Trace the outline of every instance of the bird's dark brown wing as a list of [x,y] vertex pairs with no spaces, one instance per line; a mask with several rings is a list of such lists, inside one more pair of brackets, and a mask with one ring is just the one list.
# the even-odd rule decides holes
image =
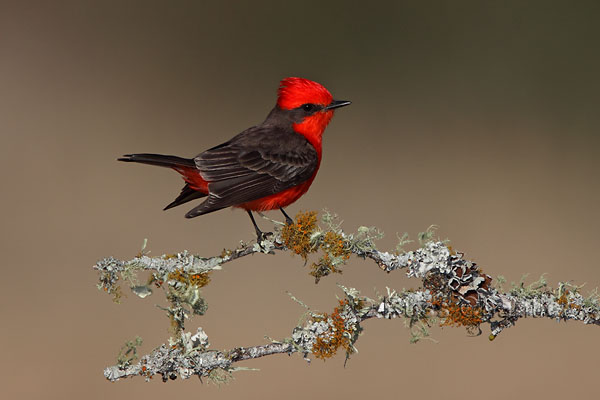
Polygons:
[[202,153],[194,159],[203,179],[209,182],[209,197],[201,204],[186,214],[186,218],[191,218],[227,207],[244,203],[277,193],[306,181],[314,174],[319,162],[316,150],[303,136],[292,131],[270,126],[260,126],[248,129],[227,142]]

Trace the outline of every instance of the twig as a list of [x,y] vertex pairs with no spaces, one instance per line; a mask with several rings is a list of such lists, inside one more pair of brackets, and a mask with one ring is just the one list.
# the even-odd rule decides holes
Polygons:
[[[118,276],[127,278],[134,293],[141,297],[150,295],[152,285],[164,289],[172,306],[167,309],[175,333],[169,344],[162,345],[136,363],[129,359],[106,369],[104,374],[111,382],[125,377],[144,376],[147,380],[159,373],[164,381],[178,377],[185,379],[195,375],[221,382],[237,369],[234,364],[241,361],[277,354],[301,353],[306,360],[310,354],[318,358],[330,358],[342,347],[348,357],[356,351],[355,344],[362,329],[361,322],[373,318],[406,318],[413,329],[413,342],[427,335],[427,327],[434,324],[463,326],[472,334],[481,334],[481,325],[490,324],[490,341],[506,328],[514,325],[518,319],[528,317],[579,321],[600,326],[600,301],[596,292],[586,299],[579,293],[580,287],[560,282],[557,289],[550,289],[542,279],[528,286],[515,284],[509,292],[502,292],[492,286],[492,278],[482,272],[478,266],[450,248],[444,242],[431,240],[431,233],[422,234],[422,248],[398,254],[376,250],[374,241],[380,234],[372,228],[360,228],[356,234],[346,234],[327,213],[324,230],[316,226],[313,213],[300,214],[293,225],[278,229],[260,244],[241,243],[236,250],[224,250],[221,255],[207,258],[192,255],[185,251],[171,256],[151,257],[141,254],[127,262],[106,257],[93,267],[100,272],[99,288],[119,298]],[[192,314],[203,314],[206,308],[199,289],[208,283],[208,274],[229,262],[256,253],[273,253],[278,251],[294,251],[306,259],[310,253],[322,251],[323,255],[311,273],[318,280],[330,273],[337,272],[350,254],[372,260],[385,272],[404,268],[408,276],[422,280],[422,289],[411,291],[396,291],[388,288],[386,295],[373,299],[361,295],[357,289],[342,287],[346,298],[329,314],[310,312],[310,317],[302,324],[293,329],[291,336],[281,341],[252,347],[240,347],[227,351],[209,350],[208,337],[200,327],[194,336],[184,330],[184,321]],[[137,283],[135,276],[139,270],[151,271],[151,278],[145,286]]]

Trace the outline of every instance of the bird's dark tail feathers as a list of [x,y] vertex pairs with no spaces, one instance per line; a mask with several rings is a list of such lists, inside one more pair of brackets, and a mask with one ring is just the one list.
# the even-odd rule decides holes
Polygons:
[[145,164],[172,168],[184,176],[186,183],[178,197],[163,209],[166,210],[193,200],[207,196],[207,192],[191,187],[190,183],[195,181],[200,185],[208,185],[202,179],[197,170],[194,160],[170,155],[150,154],[144,153],[142,154],[128,154],[118,159],[119,161],[140,163]]
[[166,167],[174,168],[179,167],[191,167],[195,168],[195,163],[193,159],[190,159],[169,155],[151,154],[143,153],[141,154],[128,154],[118,159],[118,161],[133,162],[152,165]]
[[191,188],[187,183],[181,191],[180,195],[172,202],[166,206],[163,210],[167,210],[180,205],[196,199],[206,197],[207,195],[206,193],[200,192]]

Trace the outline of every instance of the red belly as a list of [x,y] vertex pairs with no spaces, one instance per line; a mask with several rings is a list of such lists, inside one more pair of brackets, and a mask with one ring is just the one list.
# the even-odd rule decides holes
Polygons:
[[294,187],[285,190],[281,192],[248,202],[233,206],[252,211],[263,211],[276,209],[285,207],[299,199],[309,188],[314,178],[314,174],[309,180]]

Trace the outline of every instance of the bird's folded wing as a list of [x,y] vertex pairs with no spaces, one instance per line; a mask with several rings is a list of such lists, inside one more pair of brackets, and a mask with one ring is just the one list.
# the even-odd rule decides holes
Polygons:
[[190,218],[230,206],[237,205],[277,193],[306,181],[312,176],[318,166],[318,156],[316,150],[304,137],[297,133],[263,128],[251,128],[230,141],[202,153],[195,158],[196,165],[204,179],[208,182],[209,198],[185,215]]

